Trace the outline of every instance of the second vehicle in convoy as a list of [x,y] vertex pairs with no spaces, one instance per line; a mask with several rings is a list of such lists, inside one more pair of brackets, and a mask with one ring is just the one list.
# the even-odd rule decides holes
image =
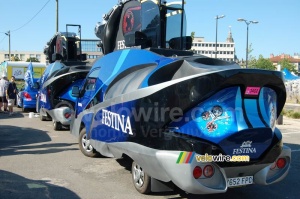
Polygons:
[[[89,71],[91,67],[86,65],[88,63],[84,61],[86,58],[81,52],[81,40],[75,33],[69,32],[58,32],[50,41],[44,51],[50,63],[40,79],[39,84],[39,89],[37,97],[36,110],[40,115],[41,120],[51,119],[53,122],[53,126],[55,130],[59,130],[64,127],[69,127],[71,118],[71,114],[74,109],[76,99],[71,94],[71,87],[77,85],[79,87]],[[78,26],[78,30],[81,30],[80,25],[67,25],[67,31],[69,26]]]

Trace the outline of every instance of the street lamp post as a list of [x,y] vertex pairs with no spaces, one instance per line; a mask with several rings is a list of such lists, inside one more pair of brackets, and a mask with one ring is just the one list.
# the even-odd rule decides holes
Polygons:
[[56,34],[58,32],[59,26],[59,4],[58,0],[56,0]]
[[226,16],[224,15],[218,16],[218,15],[214,18],[216,18],[216,39],[215,43],[216,41],[215,46],[215,58],[217,58],[217,39],[218,25],[218,19],[224,18]]
[[240,18],[237,20],[241,22],[244,21],[246,23],[247,27],[247,31],[246,46],[246,68],[248,68],[248,40],[249,30],[249,26],[251,23],[256,24],[259,22],[257,21],[248,21],[242,18]]
[[11,61],[11,48],[10,35],[10,31],[6,32],[8,33],[4,33],[9,37],[9,61]]

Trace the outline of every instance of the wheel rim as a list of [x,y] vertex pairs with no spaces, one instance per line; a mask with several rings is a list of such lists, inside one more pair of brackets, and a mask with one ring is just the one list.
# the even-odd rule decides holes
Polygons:
[[144,172],[140,166],[136,164],[133,167],[133,172],[132,170],[134,182],[137,187],[141,188],[144,184],[145,176],[144,177]]
[[85,151],[90,152],[94,151],[93,150],[93,148],[92,145],[90,143],[89,138],[88,140],[86,135],[84,135],[81,140],[82,140],[82,147],[83,147]]

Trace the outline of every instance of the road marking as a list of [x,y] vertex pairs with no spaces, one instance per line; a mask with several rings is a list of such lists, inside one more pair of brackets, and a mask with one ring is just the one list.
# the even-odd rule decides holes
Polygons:
[[292,134],[299,133],[295,131],[295,132],[281,133],[284,135]]
[[47,188],[47,186],[41,184],[33,183],[28,183],[27,185],[29,189],[36,189],[43,188]]

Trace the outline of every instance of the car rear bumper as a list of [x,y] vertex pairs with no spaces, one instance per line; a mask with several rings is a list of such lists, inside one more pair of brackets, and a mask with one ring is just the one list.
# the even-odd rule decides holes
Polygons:
[[[50,110],[47,111],[50,116],[51,116],[52,120],[59,122],[63,125],[68,125],[66,126],[70,125],[71,121],[71,116],[72,110],[68,107],[62,107],[58,108]],[[66,117],[67,114],[70,117]]]
[[[268,185],[282,180],[287,174],[290,167],[291,153],[291,149],[285,146],[284,147],[279,157],[286,157],[287,163],[284,168],[272,170],[272,164],[267,163],[263,164],[253,164],[245,166],[227,167],[220,167],[216,162],[205,162],[197,161],[196,156],[199,154],[194,154],[188,162],[186,157],[190,154],[195,152],[186,152],[163,150],[158,150],[145,147],[136,143],[126,142],[122,143],[107,143],[108,148],[108,152],[112,153],[115,158],[121,157],[124,152],[143,168],[146,173],[153,178],[163,182],[173,182],[178,187],[186,192],[194,194],[213,194],[226,192],[228,188],[227,179],[232,178],[248,176],[253,176],[253,184]],[[206,177],[202,174],[200,178],[196,179],[193,174],[195,167],[201,167],[202,172],[207,165],[211,165],[214,169],[214,173],[210,178]],[[93,140],[92,139],[91,143],[98,151],[100,147],[102,148],[107,148]],[[186,153],[185,159],[181,157],[180,153]]]
[[29,101],[23,100],[23,107],[26,108],[33,108],[31,109],[36,108],[36,100],[33,100]]

